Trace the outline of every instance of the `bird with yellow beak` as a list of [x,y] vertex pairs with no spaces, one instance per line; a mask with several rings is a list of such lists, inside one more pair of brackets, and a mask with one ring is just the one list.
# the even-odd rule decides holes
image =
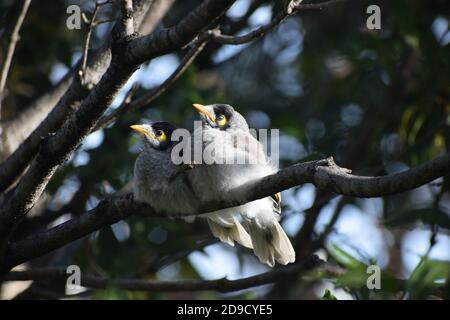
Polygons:
[[[226,200],[231,192],[251,181],[254,181],[278,171],[275,167],[270,164],[260,142],[252,136],[245,118],[231,106],[226,104],[216,104],[208,105],[194,104],[193,106],[199,114],[203,125],[197,129],[201,135],[201,142],[204,150],[208,149],[214,151],[207,154],[211,157],[206,164],[197,167],[188,173],[194,192],[200,196],[201,201]],[[290,241],[279,222],[281,210],[281,198],[279,193],[271,197],[263,198],[237,207],[228,209],[229,212],[240,213],[244,220],[244,226],[250,235],[254,252],[261,262],[273,267],[276,261],[284,265],[295,261],[295,252]],[[249,161],[236,163],[235,159],[247,159]]]
[[[196,170],[189,164],[175,165],[171,157],[172,149],[175,144],[172,140],[172,134],[177,128],[166,122],[157,122],[150,124],[134,125],[130,127],[141,136],[143,141],[143,149],[136,160],[134,170],[134,183],[133,192],[136,200],[147,203],[159,212],[165,212],[169,217],[176,213],[181,213],[186,222],[192,222],[200,203],[199,198],[193,189],[190,182],[189,171]],[[213,235],[223,242],[233,246],[235,241],[246,247],[251,248],[251,241],[248,234],[234,214],[222,211],[218,211],[210,213],[198,215],[206,219]]]

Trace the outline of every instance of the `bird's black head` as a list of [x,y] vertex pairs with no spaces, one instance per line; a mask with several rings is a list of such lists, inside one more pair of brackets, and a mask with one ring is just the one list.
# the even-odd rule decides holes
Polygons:
[[193,106],[199,113],[202,121],[204,125],[208,126],[222,130],[235,130],[239,129],[243,130],[248,131],[248,126],[246,121],[242,115],[238,112],[231,106],[227,104],[214,104],[205,106],[198,104],[194,104]]
[[174,142],[171,140],[172,134],[176,128],[175,126],[167,122],[154,122],[150,124],[136,125],[131,126],[131,128],[140,134],[143,138],[146,145],[148,145],[154,149],[161,150],[165,150],[170,148],[173,146]]

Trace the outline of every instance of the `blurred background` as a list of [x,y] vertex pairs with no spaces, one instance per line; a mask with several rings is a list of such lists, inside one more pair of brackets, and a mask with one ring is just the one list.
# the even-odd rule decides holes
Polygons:
[[[268,35],[249,44],[233,46],[210,43],[178,81],[163,95],[140,111],[127,115],[105,129],[91,134],[51,181],[46,191],[47,200],[38,214],[51,212],[57,219],[38,228],[55,226],[96,206],[102,198],[119,190],[132,179],[133,165],[140,148],[137,137],[130,132],[128,125],[149,120],[166,120],[189,129],[196,116],[190,104],[229,103],[245,116],[252,128],[280,128],[280,168],[299,162],[333,156],[338,164],[360,175],[382,175],[395,173],[431,160],[450,148],[450,1],[413,0],[409,1],[348,1],[322,10],[306,11],[291,17]],[[307,184],[283,192],[283,226],[290,237],[300,259],[315,253],[324,259],[337,263],[347,271],[342,274],[312,273],[300,277],[294,275],[274,284],[226,294],[212,292],[174,293],[129,292],[113,288],[105,290],[82,290],[69,297],[111,299],[234,298],[318,299],[322,298],[355,299],[450,298],[450,187],[448,176],[409,192],[388,197],[367,199],[349,198],[318,190],[313,185]],[[146,279],[236,279],[269,271],[247,249],[216,243],[202,219],[190,224],[178,220],[137,218],[133,217],[104,229],[32,262],[32,266],[80,265],[82,271],[109,277],[138,277]],[[34,100],[60,81],[82,54],[85,32],[66,28],[66,7],[71,4],[79,4],[83,11],[93,12],[94,1],[33,1],[24,23],[9,77],[8,94],[3,103],[2,119],[14,118]],[[223,33],[241,34],[270,21],[276,6],[273,1],[237,0],[222,19]],[[139,86],[134,96],[141,95],[162,83],[175,69],[183,55],[183,51],[156,58],[136,71],[110,109],[117,108],[134,83]],[[23,297],[40,298],[39,292],[53,292],[63,296],[67,294],[61,282],[35,281],[3,285],[2,298]],[[158,28],[173,25],[201,1],[176,1]],[[366,265],[377,264],[382,270],[382,289],[369,291],[366,287]],[[370,30],[366,28],[367,7],[374,4],[381,8],[381,30]],[[95,27],[91,47],[100,47],[112,27],[112,22]],[[118,16],[117,8],[109,6],[99,11],[103,18]],[[5,12],[13,1],[1,0],[0,11]]]

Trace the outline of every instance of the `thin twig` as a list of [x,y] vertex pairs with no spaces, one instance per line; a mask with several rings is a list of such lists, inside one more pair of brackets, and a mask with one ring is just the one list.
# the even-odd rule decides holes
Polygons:
[[347,197],[341,197],[338,201],[332,215],[330,220],[325,227],[322,233],[321,233],[317,242],[319,245],[323,245],[325,241],[329,235],[333,230],[334,226],[338,220],[341,214],[343,207],[349,202],[349,198]]
[[320,2],[322,3],[304,4],[300,4],[293,8],[293,11],[297,11],[316,10],[321,10],[328,7],[342,2],[346,2],[348,0],[328,0],[330,1]]
[[82,85],[86,85],[86,79],[85,79],[87,63],[88,54],[93,28],[100,23],[96,23],[96,18],[99,11],[102,6],[113,3],[113,1],[108,0],[103,2],[96,1],[94,10],[91,19],[87,19],[84,13],[82,15],[83,19],[86,24],[87,28],[87,34],[84,46],[83,53],[81,68],[78,72],[80,79]]
[[24,20],[30,4],[31,0],[24,0],[19,14],[15,25],[12,31],[6,51],[6,55],[2,65],[0,76],[0,119],[1,117],[1,108],[2,102],[4,95],[4,90],[9,71],[14,54],[16,45],[19,40],[19,32]]
[[226,35],[221,34],[220,30],[215,30],[213,35],[213,39],[218,42],[222,44],[238,45],[247,43],[263,36],[274,29],[277,26],[283,22],[287,18],[291,15],[300,11],[313,10],[318,10],[325,8],[329,6],[337,3],[347,1],[345,0],[332,0],[324,2],[315,4],[300,4],[300,1],[292,1],[285,10],[279,13],[266,25],[261,26],[256,29],[249,32],[243,35],[238,36],[234,36]]
[[222,44],[238,45],[247,43],[263,36],[284,21],[288,16],[288,14],[283,12],[277,15],[269,24],[258,27],[258,28],[240,36],[235,36],[225,35],[221,34],[220,30],[215,30],[213,34],[213,39],[218,42]]
[[[85,78],[87,62],[88,52],[90,45],[90,41],[94,24],[95,19],[97,15],[99,8],[99,7],[96,2],[96,5],[92,16],[87,26],[87,30],[88,30],[85,42],[83,51],[82,64],[80,69],[78,72],[82,85],[85,85]],[[84,13],[83,16],[84,18]]]

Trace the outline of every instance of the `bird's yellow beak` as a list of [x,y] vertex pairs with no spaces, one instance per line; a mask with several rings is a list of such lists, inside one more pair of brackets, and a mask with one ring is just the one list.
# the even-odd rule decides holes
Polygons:
[[148,136],[152,138],[155,138],[155,135],[151,132],[146,129],[146,128],[141,125],[131,125],[130,128],[135,131],[142,135]]
[[193,106],[199,113],[204,115],[210,119],[211,121],[215,122],[215,118],[203,105],[199,104],[193,104]]

